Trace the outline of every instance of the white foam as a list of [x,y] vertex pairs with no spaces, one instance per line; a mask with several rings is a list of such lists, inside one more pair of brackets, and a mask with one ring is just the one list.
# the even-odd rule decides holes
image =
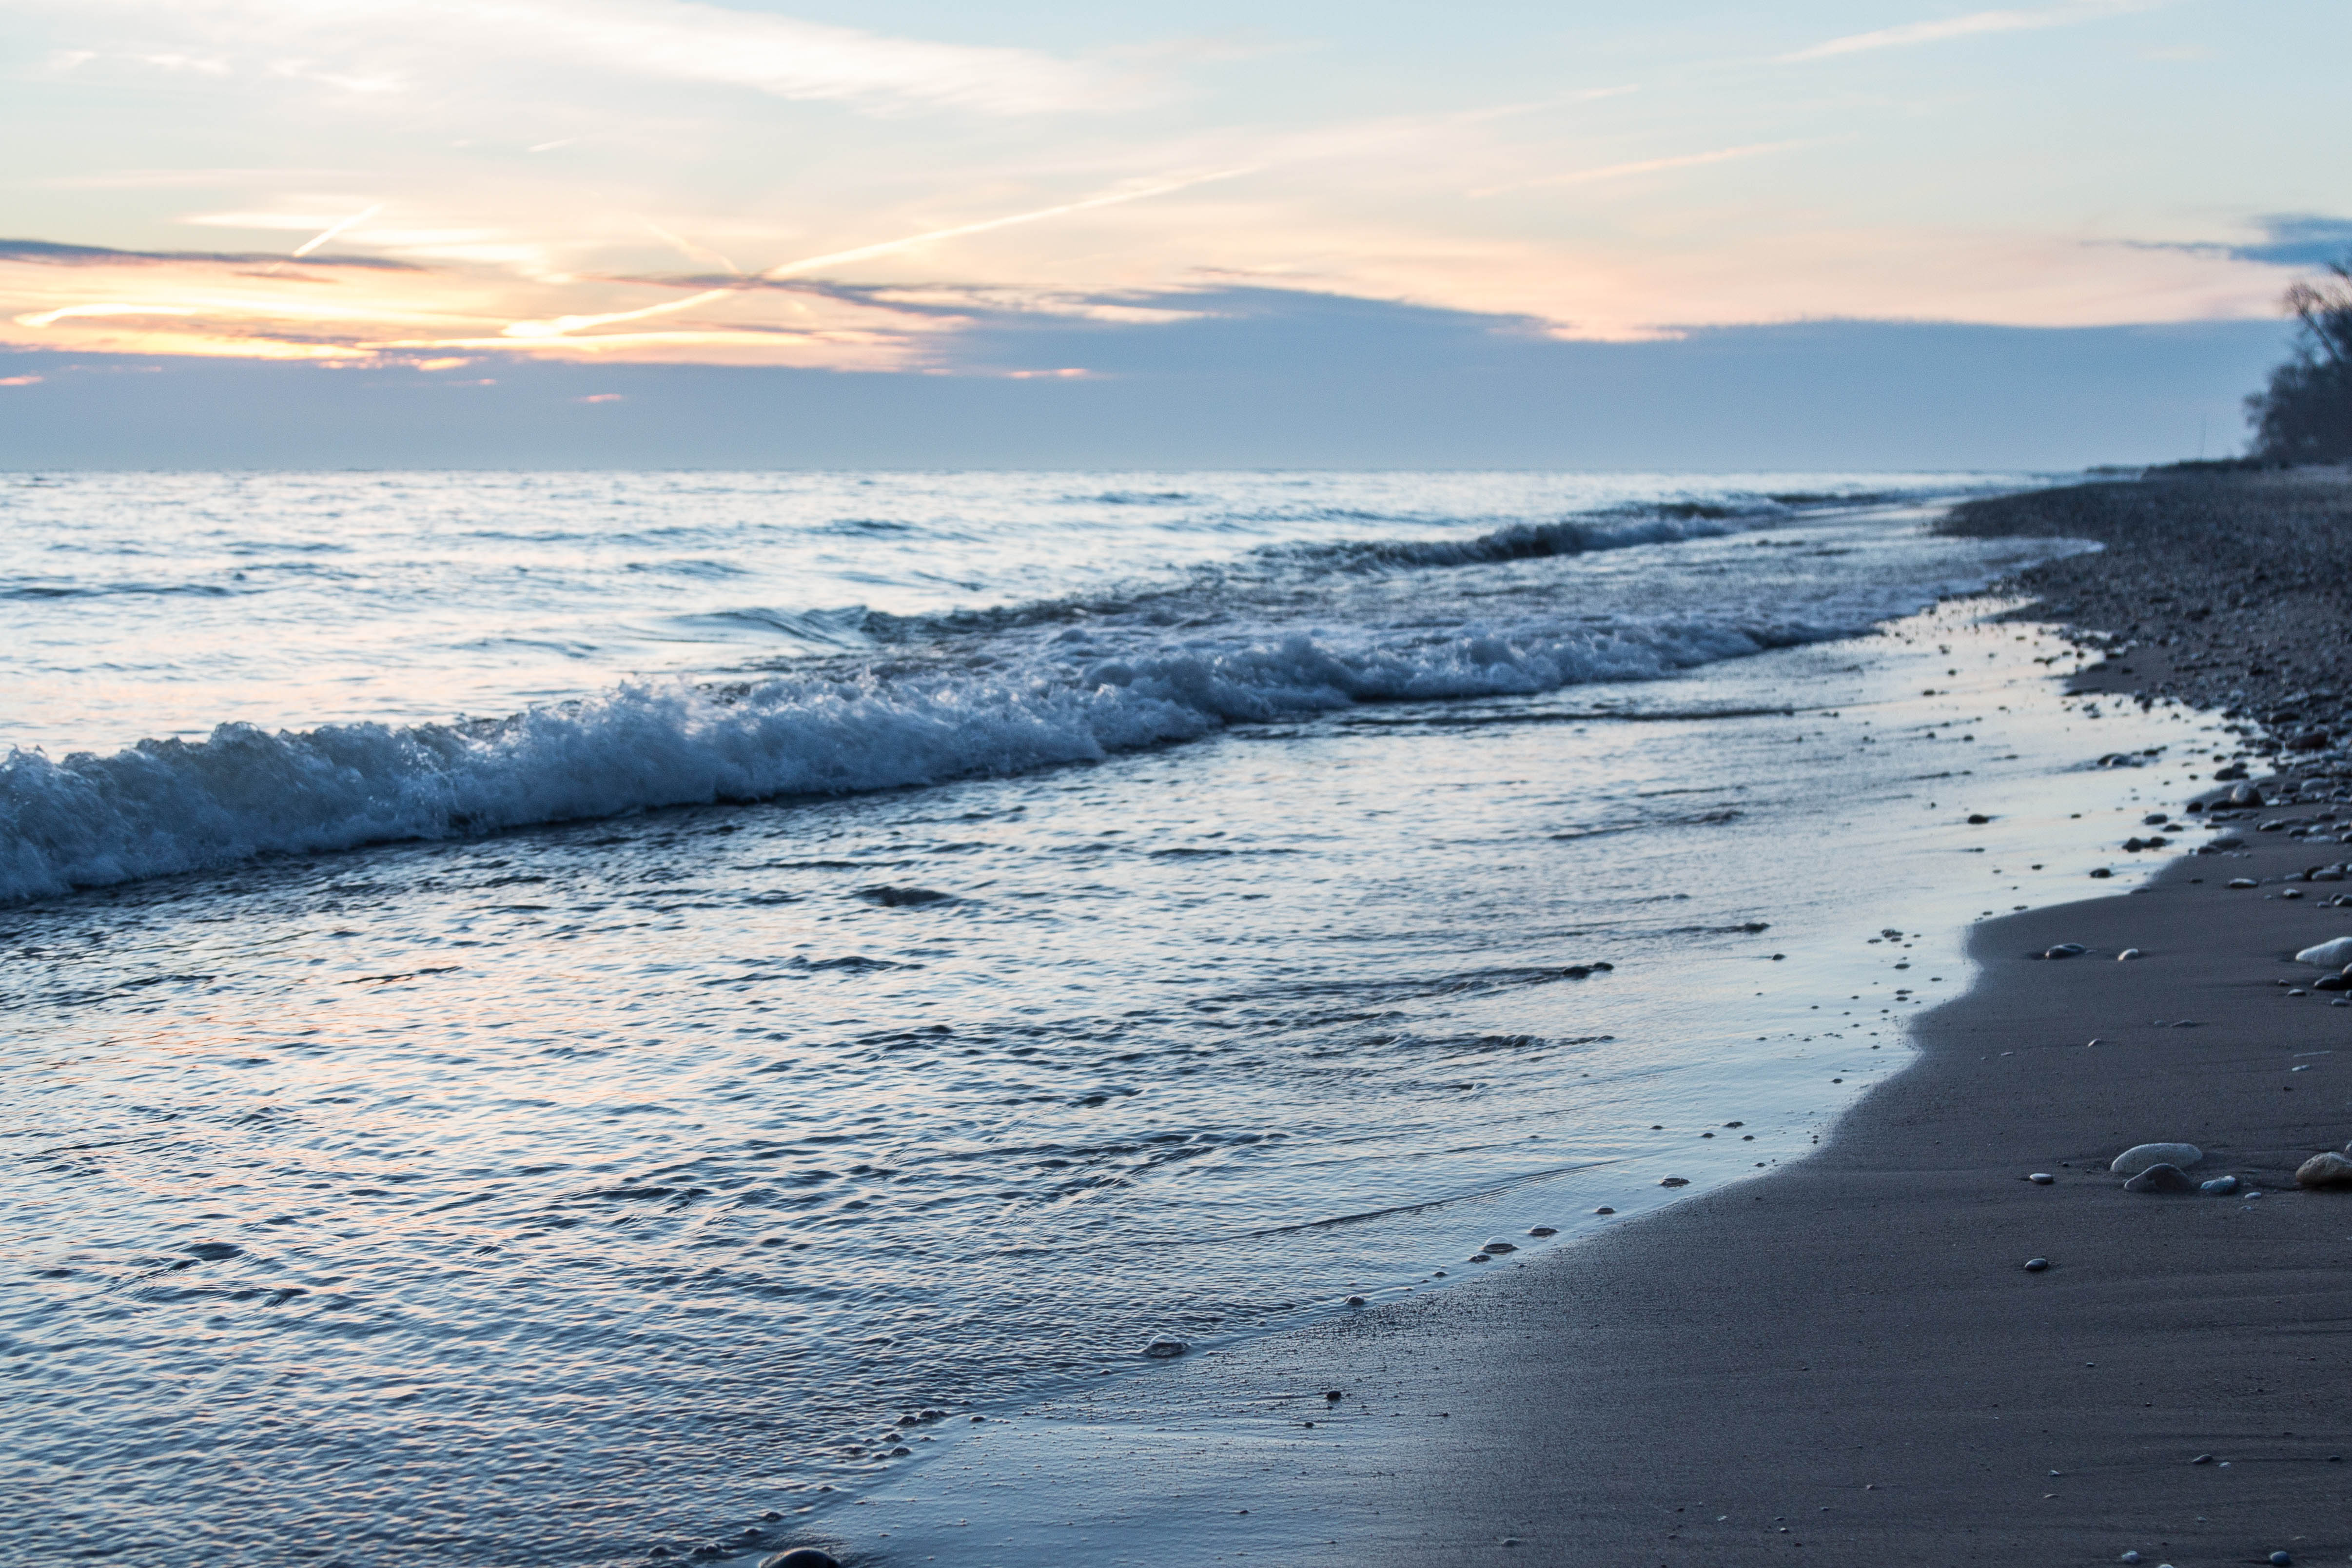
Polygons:
[[1590,681],[1644,679],[1848,629],[1787,625],[1641,625],[1605,623],[1503,632],[1469,628],[1345,641],[1298,632],[1205,647],[1166,646],[1081,666],[1027,658],[993,670],[957,667],[894,676],[846,667],[725,689],[676,682],[625,685],[590,700],[537,709],[495,722],[404,727],[360,724],[272,734],[247,725],[221,725],[204,742],[150,741],[110,756],[14,752],[0,763],[0,900],[18,901],[93,886],[389,841],[437,838],[675,805],[856,792],[1035,769],[1202,735],[1227,722],[1292,717],[1370,700],[1438,700],[1539,692]]

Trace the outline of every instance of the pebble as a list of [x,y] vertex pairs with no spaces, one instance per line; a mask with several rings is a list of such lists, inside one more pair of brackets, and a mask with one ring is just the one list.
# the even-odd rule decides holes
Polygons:
[[2036,1184],[2048,1185],[2054,1184],[2054,1174],[2048,1173],[2033,1173],[2029,1175],[2028,1180]]
[[1480,1264],[1492,1261],[1491,1256],[1482,1252],[1471,1256],[1465,1261],[1475,1264]]
[[2259,885],[2253,879],[2237,878],[2230,880],[2226,885],[2229,889],[2253,889]]
[[2023,1266],[2027,1272],[2040,1272],[2048,1269],[2050,1266],[2049,1259],[2038,1257],[2027,1259]]
[[2352,936],[2336,939],[2300,950],[2294,956],[2297,963],[2321,968],[2340,970],[2352,963]]
[[2136,1551],[2126,1551],[2121,1555],[2121,1561],[2127,1564],[2137,1564],[2142,1561],[2141,1554]]
[[1145,1356],[1159,1359],[1168,1359],[1181,1356],[1189,1352],[1190,1347],[1188,1342],[1170,1337],[1160,1337],[1153,1340],[1145,1347],[1142,1352]]
[[2109,1167],[2112,1173],[2127,1176],[2136,1175],[2154,1165],[2168,1164],[2184,1169],[2196,1164],[2203,1158],[2201,1151],[2195,1145],[2184,1142],[2150,1142],[2134,1146],[2116,1156]]
[[1481,1246],[1481,1250],[1489,1254],[1507,1254],[1517,1250],[1517,1245],[1502,1239],[1491,1239]]
[[2156,1163],[2133,1176],[2124,1184],[2124,1191],[2137,1194],[2179,1194],[2199,1190],[2197,1183],[2175,1165],[2168,1163]]
[[2224,1195],[2235,1193],[2240,1185],[2239,1178],[2233,1175],[2225,1175],[2200,1184],[2199,1191],[2208,1194]]
[[1659,1185],[1666,1187],[1679,1187],[1690,1184],[1688,1179],[1670,1175],[1661,1180]]
[[1604,1205],[1596,1208],[1593,1212],[1596,1215],[1612,1215],[1617,1212],[1612,1207]]
[[2067,942],[2056,944],[2047,950],[2042,956],[2048,959],[2063,959],[2080,955],[2088,951],[2083,944]]
[[2103,867],[2093,868],[2088,874],[2093,879],[2104,879],[2111,878],[2113,874],[2109,868]]
[[2294,889],[2289,889],[2282,891],[2279,896],[2282,900],[2298,900],[2305,897],[2302,890]]
[[1367,1304],[1367,1299],[1360,1295],[1351,1295],[1346,1299],[1346,1305],[1352,1307],[1360,1307]]
[[2137,960],[2143,956],[2142,951],[2136,948],[2128,948],[2120,952],[2117,955],[2118,962]]
[[2272,1552],[2267,1560],[2275,1568],[2286,1568],[2294,1562],[2290,1553],[2283,1550]]
[[2308,1188],[2318,1188],[2352,1185],[2352,1159],[2333,1151],[2313,1155],[2296,1169],[2295,1179],[2299,1185]]
[[761,1562],[759,1568],[840,1568],[837,1561],[828,1553],[814,1547],[801,1547],[770,1556]]
[[1539,1225],[1529,1228],[1527,1234],[1531,1237],[1547,1237],[1557,1234],[1556,1228],[1551,1226]]
[[2201,1466],[2212,1463],[2214,1458],[2210,1453],[2198,1455],[2190,1462],[2192,1466]]

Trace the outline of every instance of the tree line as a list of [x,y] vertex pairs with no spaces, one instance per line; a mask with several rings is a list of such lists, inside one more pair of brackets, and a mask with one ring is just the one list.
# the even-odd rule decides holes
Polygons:
[[2330,276],[2316,282],[2298,282],[2288,290],[2283,304],[2299,321],[2291,356],[2271,372],[2267,387],[2245,400],[2252,434],[2251,457],[2270,463],[2337,463],[2352,461],[2352,265],[2341,260],[2330,266]]

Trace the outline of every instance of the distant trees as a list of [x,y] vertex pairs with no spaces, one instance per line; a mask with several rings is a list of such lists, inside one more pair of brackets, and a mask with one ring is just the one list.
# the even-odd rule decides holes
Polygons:
[[2332,463],[2352,461],[2352,265],[2340,261],[2330,266],[2331,277],[2315,283],[2298,282],[2288,290],[2282,303],[2300,322],[2291,357],[2272,372],[2267,389],[2246,399],[2249,423],[2253,428],[2252,457],[2269,461]]

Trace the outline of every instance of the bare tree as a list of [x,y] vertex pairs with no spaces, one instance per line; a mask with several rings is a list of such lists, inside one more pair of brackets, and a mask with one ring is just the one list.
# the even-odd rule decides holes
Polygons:
[[2253,429],[2253,456],[2273,461],[2328,463],[2352,461],[2352,266],[2342,260],[2330,266],[2328,279],[2293,285],[2282,303],[2300,321],[2291,358],[2273,370],[2266,390],[2247,398],[2248,419]]

